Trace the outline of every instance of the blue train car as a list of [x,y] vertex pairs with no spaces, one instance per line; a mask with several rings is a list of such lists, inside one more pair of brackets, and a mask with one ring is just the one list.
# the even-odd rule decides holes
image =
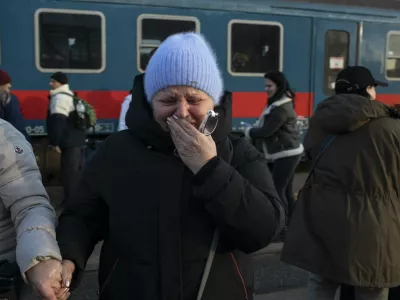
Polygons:
[[12,76],[14,93],[19,97],[29,135],[46,137],[45,117],[47,113],[49,76],[56,71],[62,71],[68,74],[71,88],[95,107],[99,119],[95,133],[106,135],[116,131],[121,103],[131,87],[135,75],[145,70],[150,51],[171,34],[183,31],[197,31],[205,35],[215,49],[224,78],[225,87],[233,93],[233,130],[238,130],[241,121],[252,122],[258,117],[266,103],[266,95],[264,91],[263,74],[269,70],[281,70],[286,73],[296,93],[296,108],[300,120],[305,126],[316,105],[332,93],[335,78],[338,72],[348,65],[363,65],[371,69],[375,76],[390,81],[389,88],[378,90],[380,100],[390,104],[399,103],[400,83],[400,13],[388,5],[381,8],[363,6],[335,5],[333,0],[320,1],[329,3],[316,3],[257,0],[155,0],[151,2],[140,0],[15,0],[0,2],[0,69],[4,69]]

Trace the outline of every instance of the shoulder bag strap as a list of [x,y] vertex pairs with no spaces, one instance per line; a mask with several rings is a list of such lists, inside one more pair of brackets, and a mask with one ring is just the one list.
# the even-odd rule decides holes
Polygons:
[[[214,232],[214,233],[207,260],[199,289],[196,300],[201,300],[205,289],[206,285],[211,269],[214,258],[219,241],[220,231],[217,227]],[[235,136],[231,136],[230,141],[233,146],[234,152],[230,162],[231,166],[236,169],[238,167],[244,162],[245,155],[247,144],[240,138]]]
[[308,182],[311,176],[315,169],[316,165],[318,161],[322,155],[334,140],[337,137],[334,135],[328,135],[325,139],[322,144],[319,152],[317,156],[311,166],[310,171],[304,185]]
[[77,97],[74,95],[69,94],[71,93],[64,92],[60,92],[55,95],[60,94],[61,94],[69,96],[73,98]]
[[214,232],[213,238],[209,253],[205,267],[203,275],[200,286],[196,300],[201,300],[203,295],[204,290],[211,270],[212,265],[216,250],[218,246],[220,231],[219,233],[219,229],[216,229]]

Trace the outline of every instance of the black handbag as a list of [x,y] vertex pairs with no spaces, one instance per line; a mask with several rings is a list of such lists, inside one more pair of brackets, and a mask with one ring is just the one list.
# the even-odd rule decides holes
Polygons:
[[18,266],[16,262],[10,262],[7,260],[1,260],[0,263],[0,300],[12,300],[16,299],[16,285],[19,274],[20,276],[20,271]]

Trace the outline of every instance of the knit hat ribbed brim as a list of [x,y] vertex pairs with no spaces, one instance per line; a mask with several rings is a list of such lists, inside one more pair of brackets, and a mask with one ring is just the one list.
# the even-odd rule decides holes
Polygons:
[[58,82],[63,85],[66,84],[68,84],[68,78],[66,74],[62,72],[57,72],[53,74],[50,78]]
[[10,83],[11,83],[11,78],[8,73],[2,70],[0,70],[0,85],[4,85]]
[[150,60],[145,72],[144,81],[145,92],[149,103],[153,99],[154,95],[159,91],[167,87],[174,86],[189,86],[207,93],[212,99],[217,106],[223,93],[223,83],[221,73],[218,67],[215,54],[203,36],[195,33],[180,33],[171,36],[162,43]]

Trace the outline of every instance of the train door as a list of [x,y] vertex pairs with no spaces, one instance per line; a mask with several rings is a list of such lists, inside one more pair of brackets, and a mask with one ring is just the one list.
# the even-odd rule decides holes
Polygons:
[[335,81],[337,74],[344,68],[350,65],[355,65],[358,39],[358,26],[357,22],[348,22],[324,20],[315,20],[314,59],[313,89],[314,93],[313,111],[319,103],[329,96],[333,94]]

